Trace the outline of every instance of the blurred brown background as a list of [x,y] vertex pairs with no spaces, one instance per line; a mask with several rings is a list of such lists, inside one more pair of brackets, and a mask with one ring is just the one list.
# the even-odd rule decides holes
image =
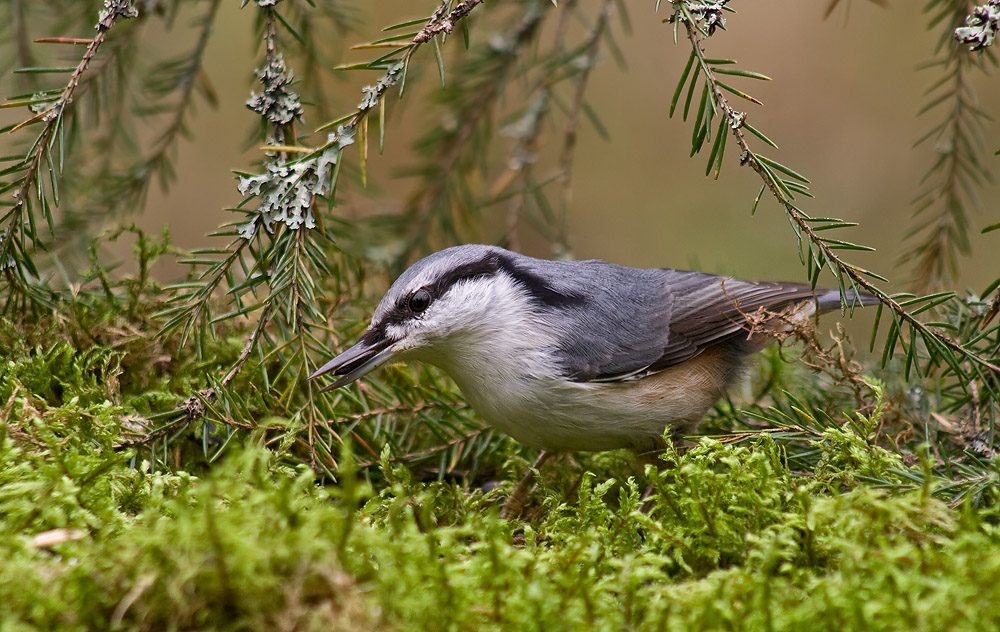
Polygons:
[[[840,238],[875,246],[877,254],[847,252],[844,257],[892,278],[894,290],[903,289],[909,271],[894,266],[913,212],[911,204],[920,176],[933,160],[933,144],[912,148],[913,141],[943,115],[939,111],[917,118],[924,89],[940,76],[936,69],[918,71],[916,66],[930,58],[940,31],[928,33],[917,3],[898,0],[885,9],[861,0],[844,0],[829,20],[821,19],[827,2],[792,0],[734,2],[738,14],[729,16],[728,31],[719,33],[706,43],[710,58],[736,57],[741,67],[771,75],[773,82],[734,81],[764,102],[764,108],[741,102],[750,122],[780,144],[780,151],[758,148],[809,177],[816,200],[802,200],[808,213],[860,222],[861,227],[841,232]],[[583,120],[575,161],[571,237],[575,257],[595,257],[636,266],[689,267],[748,278],[804,278],[795,250],[795,237],[777,204],[764,200],[754,217],[749,212],[760,183],[752,171],[738,166],[738,153],[730,143],[719,182],[704,175],[707,152],[689,159],[691,124],[667,117],[669,101],[690,49],[686,42],[673,45],[671,26],[660,23],[670,12],[666,5],[656,14],[653,1],[629,4],[632,33],[626,36],[617,18],[613,30],[629,67],[620,71],[606,48],[590,81],[589,98],[612,137],[609,143]],[[253,4],[240,11],[236,2],[224,2],[208,53],[208,74],[221,101],[216,111],[200,103],[191,125],[191,140],[183,140],[176,155],[177,183],[166,193],[154,187],[139,224],[154,232],[167,223],[178,245],[189,249],[207,244],[205,234],[232,217],[220,209],[240,202],[231,169],[250,169],[261,153],[255,148],[243,149],[256,118],[245,106],[259,60],[254,47]],[[424,95],[409,93],[390,118],[384,155],[371,150],[368,194],[350,186],[337,200],[345,216],[397,208],[414,181],[393,178],[394,170],[418,162],[409,145],[434,118],[420,107]],[[972,257],[961,260],[961,288],[981,289],[1000,272],[1000,233],[978,235],[982,226],[998,221],[996,184],[981,193],[985,208],[973,215]],[[384,25],[429,15],[435,0],[367,3],[360,11],[359,32],[347,35],[346,44],[375,40]],[[336,113],[349,112],[361,98],[361,87],[378,78],[374,72],[345,72],[327,87]],[[147,46],[168,50],[192,40],[183,17],[172,32],[151,38]],[[1000,103],[1000,85],[980,75],[974,77],[982,105],[990,112]],[[424,74],[418,90],[433,90],[437,84],[433,53],[428,46],[416,58]],[[986,127],[986,161],[1000,144],[995,123]],[[359,61],[376,56],[372,51],[346,52],[344,61]],[[549,254],[537,241],[524,241],[529,254]],[[490,37],[489,26],[472,29],[474,41]],[[307,128],[325,122],[307,109]],[[489,2],[476,11],[501,11],[499,2]],[[591,16],[598,3],[585,0],[580,3]],[[443,48],[462,45],[458,37]]]

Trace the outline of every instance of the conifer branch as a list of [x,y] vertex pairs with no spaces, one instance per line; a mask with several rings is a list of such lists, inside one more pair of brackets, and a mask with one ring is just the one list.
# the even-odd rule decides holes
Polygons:
[[184,66],[173,87],[180,87],[180,92],[172,109],[169,120],[157,137],[151,149],[140,163],[132,167],[127,179],[128,196],[119,196],[119,205],[124,200],[128,201],[129,206],[135,207],[141,205],[152,178],[166,168],[168,154],[175,146],[181,135],[185,133],[188,116],[193,106],[196,91],[203,68],[206,51],[215,27],[216,17],[223,0],[209,0],[209,7],[200,19],[201,29],[193,49],[188,55]]
[[[133,18],[139,15],[129,0],[105,0],[105,8],[101,13],[96,27],[97,33],[90,42],[80,61],[73,70],[67,83],[54,101],[46,100],[34,115],[10,130],[10,133],[36,122],[43,122],[43,128],[22,161],[6,173],[21,171],[22,175],[12,183],[0,186],[0,191],[13,190],[13,205],[0,219],[0,264],[11,287],[25,288],[30,282],[27,275],[38,278],[28,250],[28,240],[36,247],[42,245],[30,200],[32,192],[36,194],[45,220],[51,231],[53,224],[51,204],[58,204],[58,181],[61,176],[63,153],[61,134],[65,117],[81,80],[108,34],[120,18]],[[47,170],[51,188],[47,193],[42,170]],[[54,157],[54,146],[58,140],[60,148]],[[47,198],[51,193],[52,201]]]
[[[610,37],[609,28],[615,5],[614,0],[604,0],[598,8],[595,18],[582,42],[569,48],[565,42],[570,18],[579,11],[579,3],[573,0],[561,4],[551,50],[538,64],[543,71],[531,81],[537,86],[524,101],[528,104],[514,121],[505,126],[501,133],[516,140],[506,159],[507,168],[496,180],[490,191],[495,200],[510,198],[505,231],[500,244],[514,250],[519,250],[518,229],[525,219],[550,243],[554,257],[569,258],[571,249],[568,231],[568,219],[572,201],[572,166],[580,117],[586,106],[585,98],[588,81],[596,64],[602,41]],[[554,174],[540,178],[535,176],[540,138],[553,117],[553,105],[561,109],[565,117],[559,161]],[[561,200],[555,206],[546,199],[545,188],[553,183],[561,187]],[[564,81],[572,84],[568,103],[559,95],[557,88]],[[538,218],[525,213],[533,199],[538,210]],[[585,16],[577,15],[578,20],[585,20]],[[595,118],[594,124],[603,132]]]
[[[731,106],[713,67],[706,59],[703,47],[704,40],[718,27],[723,25],[722,11],[727,0],[697,6],[685,0],[671,0],[674,10],[671,21],[684,27],[700,72],[704,76],[706,100],[702,102],[707,116],[710,108],[717,111],[724,121],[719,127],[720,136],[728,128],[741,151],[740,164],[749,166],[761,178],[763,185],[784,209],[797,234],[807,238],[808,264],[814,282],[822,268],[828,268],[838,280],[845,306],[850,307],[845,291],[845,281],[856,291],[864,290],[874,295],[893,315],[896,331],[905,323],[923,341],[934,357],[948,364],[958,376],[966,376],[957,359],[967,360],[973,364],[972,374],[977,374],[980,367],[1000,375],[1000,366],[921,322],[898,302],[868,280],[873,273],[845,261],[835,251],[838,246],[858,247],[854,244],[821,237],[813,226],[815,219],[811,218],[795,203],[790,185],[805,180],[793,171],[759,155],[751,148],[743,132],[746,121],[746,113],[738,112]],[[907,353],[909,367],[916,353],[914,336]],[[776,171],[792,174],[792,183],[777,176]],[[941,351],[956,355],[953,359],[941,358]],[[887,347],[903,339],[890,337]],[[926,309],[925,304],[918,311]]]
[[[388,55],[384,55],[374,62],[348,67],[344,69],[386,69],[384,74],[373,86],[366,86],[364,90],[365,96],[353,113],[325,124],[319,130],[324,130],[342,125],[346,129],[357,129],[379,105],[389,89],[404,81],[409,62],[418,49],[439,34],[449,35],[458,23],[467,17],[475,7],[481,4],[485,0],[465,0],[449,12],[450,0],[443,0],[427,21],[421,30],[414,35],[410,43],[398,47]],[[336,143],[336,139],[331,139],[314,151],[318,153],[330,148]]]
[[554,244],[556,256],[565,256],[569,253],[568,219],[572,203],[572,173],[580,116],[585,104],[584,99],[589,78],[596,63],[600,43],[605,36],[613,13],[615,4],[614,0],[605,0],[600,7],[598,17],[583,47],[582,54],[585,61],[575,83],[575,93],[570,108],[564,130],[564,138],[560,161],[560,178],[563,189],[563,195]]

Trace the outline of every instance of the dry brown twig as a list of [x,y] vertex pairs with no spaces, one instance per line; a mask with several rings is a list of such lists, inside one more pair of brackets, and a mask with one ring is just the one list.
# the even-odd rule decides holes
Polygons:
[[761,335],[773,338],[783,350],[789,340],[803,343],[804,353],[799,360],[814,370],[827,375],[840,384],[846,384],[851,390],[860,411],[873,407],[867,395],[873,393],[873,385],[865,379],[862,367],[854,358],[855,352],[841,323],[837,323],[836,333],[830,332],[831,344],[828,348],[822,344],[816,318],[803,318],[801,303],[777,312],[762,307],[752,313],[745,313],[747,336]]

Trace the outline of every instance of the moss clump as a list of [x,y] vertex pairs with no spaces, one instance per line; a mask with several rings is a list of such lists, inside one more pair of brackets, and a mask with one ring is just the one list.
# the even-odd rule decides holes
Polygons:
[[[992,510],[953,509],[918,489],[893,495],[861,485],[841,494],[816,478],[795,476],[784,464],[781,447],[767,438],[741,447],[707,440],[683,455],[671,454],[671,468],[648,472],[655,489],[648,512],[642,512],[639,486],[632,479],[597,481],[587,473],[572,500],[552,489],[545,491],[546,515],[536,523],[504,523],[480,493],[468,494],[447,483],[422,483],[389,472],[393,484],[376,493],[346,465],[337,486],[320,486],[309,468],[287,466],[271,452],[249,444],[231,452],[203,478],[179,472],[154,473],[128,465],[128,454],[94,447],[113,441],[112,407],[72,409],[66,403],[59,414],[87,413],[96,422],[91,436],[36,443],[4,424],[0,468],[0,557],[0,627],[13,630],[160,629],[246,630],[427,629],[983,630],[1000,624],[1000,537]],[[55,527],[80,531],[56,545],[38,545],[32,536]]]

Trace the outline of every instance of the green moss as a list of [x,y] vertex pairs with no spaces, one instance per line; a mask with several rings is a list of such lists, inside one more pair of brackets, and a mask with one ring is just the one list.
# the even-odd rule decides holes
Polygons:
[[[896,495],[861,486],[839,495],[814,479],[795,476],[783,465],[781,448],[767,438],[750,447],[706,441],[684,455],[671,454],[671,468],[649,474],[656,490],[649,513],[641,512],[640,489],[635,482],[598,481],[586,473],[573,500],[547,492],[545,517],[533,524],[503,522],[481,494],[469,495],[447,483],[423,484],[395,473],[396,483],[377,494],[346,468],[337,487],[319,486],[309,468],[285,466],[269,452],[253,446],[230,454],[203,479],[180,473],[154,474],[128,467],[121,455],[93,452],[87,461],[81,442],[37,450],[25,449],[9,436],[4,438],[0,514],[4,517],[0,575],[3,629],[195,629],[218,630],[324,629],[484,629],[981,630],[1000,624],[1000,537],[990,512],[954,509],[916,490]],[[82,529],[84,536],[43,550],[31,545],[30,535],[55,526]],[[45,511],[31,512],[39,493],[48,494]]]

